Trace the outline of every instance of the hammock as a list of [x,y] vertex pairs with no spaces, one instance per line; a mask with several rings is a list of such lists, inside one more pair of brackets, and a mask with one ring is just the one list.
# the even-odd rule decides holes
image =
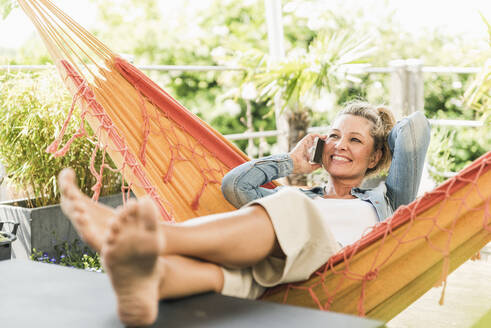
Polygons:
[[[209,126],[187,110],[136,68],[122,59],[47,0],[19,0],[20,5],[34,23],[47,47],[64,82],[81,110],[81,115],[95,132],[89,136],[83,122],[78,132],[62,145],[64,130],[74,112],[73,104],[59,136],[48,149],[56,156],[64,155],[75,137],[89,137],[95,145],[94,154],[98,151],[109,154],[116,168],[104,164],[98,168],[91,164],[91,171],[99,180],[93,188],[97,197],[103,171],[107,169],[120,171],[126,180],[124,191],[132,189],[137,196],[150,195],[159,206],[163,219],[178,222],[197,216],[233,210],[223,197],[220,190],[221,179],[228,170],[246,161],[248,157]],[[491,194],[491,153],[487,153],[456,177],[409,205],[398,209],[392,218],[378,225],[360,240],[334,256],[306,282],[279,286],[267,291],[262,299],[341,312],[357,314],[387,320],[393,317],[437,282],[444,282],[447,275],[491,240],[490,204]]]

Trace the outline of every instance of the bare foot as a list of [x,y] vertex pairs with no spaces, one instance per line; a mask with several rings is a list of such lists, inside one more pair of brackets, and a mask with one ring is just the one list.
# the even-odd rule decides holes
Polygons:
[[117,211],[110,207],[93,201],[80,191],[75,180],[75,172],[71,169],[65,169],[60,172],[58,180],[61,194],[61,207],[64,214],[68,217],[83,240],[97,252],[101,251],[102,246],[106,232],[109,226],[110,218],[115,217]]
[[164,245],[162,227],[159,223],[159,213],[152,201],[148,198],[143,198],[137,201],[129,201],[112,222],[102,249],[102,259],[105,270],[109,276],[117,296],[119,317],[124,324],[131,326],[151,325],[156,319],[158,314],[159,290],[160,281],[164,273],[158,259]]

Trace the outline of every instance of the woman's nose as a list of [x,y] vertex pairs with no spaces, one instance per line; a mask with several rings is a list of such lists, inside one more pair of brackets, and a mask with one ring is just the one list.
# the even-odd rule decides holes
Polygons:
[[336,141],[335,146],[338,149],[346,149],[347,143],[345,138],[342,137],[340,138]]

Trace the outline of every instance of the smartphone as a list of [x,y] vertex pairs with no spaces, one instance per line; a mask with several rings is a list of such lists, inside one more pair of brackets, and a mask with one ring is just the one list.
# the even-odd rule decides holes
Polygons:
[[324,147],[325,142],[322,138],[316,137],[314,141],[314,145],[311,149],[310,158],[310,163],[318,164],[322,164],[322,155]]

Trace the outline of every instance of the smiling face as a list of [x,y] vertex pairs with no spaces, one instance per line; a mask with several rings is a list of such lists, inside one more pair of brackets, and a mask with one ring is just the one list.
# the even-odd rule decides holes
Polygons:
[[323,154],[323,166],[330,175],[333,181],[338,180],[353,180],[355,185],[359,185],[365,176],[367,169],[375,167],[381,155],[381,150],[374,151],[374,141],[370,133],[370,129],[373,123],[363,117],[347,114],[343,114],[335,120],[327,136]]

